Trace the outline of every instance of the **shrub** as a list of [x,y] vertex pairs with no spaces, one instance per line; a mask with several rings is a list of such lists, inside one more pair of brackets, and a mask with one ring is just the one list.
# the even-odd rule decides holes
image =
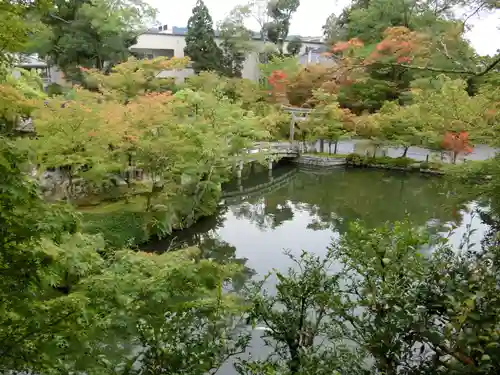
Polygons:
[[427,170],[439,170],[442,168],[442,164],[441,163],[425,161],[420,163],[420,169]]
[[91,234],[102,234],[108,246],[112,248],[120,248],[137,245],[147,241],[149,237],[146,228],[146,218],[144,214],[140,212],[121,211],[123,212],[84,212],[82,216],[82,226],[83,232]]
[[58,95],[62,95],[64,94],[64,90],[62,86],[56,83],[52,83],[48,85],[46,89],[47,94],[49,97],[53,97]]
[[372,158],[373,164],[382,165],[392,166],[393,164],[394,159],[387,156],[382,157]]
[[352,153],[346,156],[346,162],[348,165],[357,166],[364,166],[368,164],[367,158],[362,156],[355,153]]
[[430,163],[426,161],[422,162],[420,164],[420,169],[426,170],[430,169]]
[[391,165],[397,167],[403,168],[407,168],[412,164],[414,163],[414,160],[410,158],[404,157],[399,157],[391,160]]

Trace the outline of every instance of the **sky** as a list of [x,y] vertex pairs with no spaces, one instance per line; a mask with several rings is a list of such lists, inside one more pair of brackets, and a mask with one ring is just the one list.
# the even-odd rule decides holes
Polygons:
[[[339,14],[344,7],[349,4],[350,0],[302,0],[299,9],[293,16],[291,24],[290,35],[313,36],[321,36],[322,32],[321,28],[328,16],[332,13]],[[500,48],[500,30],[496,27],[500,26],[500,11],[493,14],[485,14],[475,18],[472,23],[473,27],[466,35],[478,53],[482,55],[493,54]],[[163,24],[167,24],[169,28],[173,26],[186,26],[196,0],[145,0],[159,10],[158,20]],[[246,4],[246,0],[204,0],[215,23],[221,20],[237,5]],[[257,26],[251,23],[246,26],[257,30]]]

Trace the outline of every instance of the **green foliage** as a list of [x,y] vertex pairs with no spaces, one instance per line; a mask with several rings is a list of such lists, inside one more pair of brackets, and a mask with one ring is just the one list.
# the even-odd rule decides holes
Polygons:
[[[21,117],[33,117],[37,137],[12,143],[0,137],[0,342],[0,372],[118,374],[156,374],[164,372],[201,375],[215,372],[230,356],[243,351],[249,342],[241,321],[244,315],[253,323],[266,325],[265,337],[275,354],[270,360],[241,360],[235,369],[242,374],[440,374],[495,374],[499,372],[498,227],[499,161],[466,164],[459,177],[488,209],[481,209],[492,229],[481,250],[471,252],[470,233],[458,247],[432,235],[425,218],[413,214],[413,224],[398,221],[402,211],[362,190],[378,191],[381,197],[398,197],[408,212],[425,203],[440,220],[451,221],[451,207],[440,207],[444,196],[454,196],[456,189],[439,190],[431,184],[424,196],[419,185],[405,198],[401,185],[388,189],[388,174],[369,184],[358,176],[361,188],[354,190],[348,180],[328,177],[328,189],[318,188],[320,177],[295,181],[291,197],[270,196],[233,214],[250,216],[262,226],[275,226],[289,219],[307,184],[317,188],[306,204],[314,217],[310,229],[334,226],[343,234],[323,258],[303,252],[286,273],[277,272],[251,285],[244,301],[223,289],[229,281],[241,288],[244,259],[232,264],[235,248],[227,244],[223,254],[214,254],[209,248],[219,239],[210,239],[205,247],[158,255],[122,249],[188,226],[217,210],[222,186],[253,141],[284,137],[291,118],[278,107],[267,103],[266,93],[253,82],[239,79],[250,38],[241,13],[233,14],[221,25],[222,51],[215,43],[210,15],[202,1],[198,1],[189,22],[186,51],[198,73],[179,88],[157,74],[161,71],[185,67],[188,59],[129,60],[110,69],[129,54],[127,49],[153,13],[142,1],[57,1],[44,19],[46,41],[37,48],[50,57],[72,78],[83,79],[89,91],[76,88],[66,97],[56,96],[46,102],[37,76],[23,71],[18,81],[7,77],[11,70],[3,69],[0,90],[1,131],[11,136]],[[377,144],[437,146],[445,132],[467,131],[475,141],[497,142],[499,93],[494,65],[478,77],[471,97],[471,81],[432,74],[426,67],[473,69],[494,64],[495,60],[476,60],[447,9],[459,3],[451,2],[437,12],[433,5],[378,0],[356,2],[340,17],[330,19],[325,31],[332,41],[346,35],[362,38],[351,42],[335,69],[305,75],[294,57],[274,57],[261,67],[264,79],[279,70],[285,75],[292,104],[315,106],[301,130],[305,138],[337,141],[355,135],[368,137]],[[110,180],[120,181],[127,200],[83,210],[81,218],[65,205],[45,203],[27,167],[36,163],[40,169],[57,166],[65,176],[66,197],[76,204],[79,193],[88,198],[101,195]],[[26,46],[25,30],[31,31],[45,3],[3,2],[0,9],[7,27],[0,34],[3,51],[17,51]],[[262,25],[282,55],[292,16],[299,6],[298,0],[269,2],[270,25]],[[405,155],[399,158],[346,155],[348,165],[410,170],[442,169],[438,163],[413,161]],[[340,221],[334,213],[348,212],[352,218],[369,211],[378,212],[368,227]],[[422,63],[423,67],[408,67],[409,60],[396,61],[401,40],[412,46],[412,63]],[[393,55],[370,59],[380,48],[382,35]],[[340,197],[327,209],[320,204],[332,191]],[[373,228],[380,212],[391,221],[385,227]],[[298,51],[298,42],[288,44],[291,55]],[[266,290],[274,276],[276,291]],[[388,26],[407,26],[385,32]]]
[[222,40],[220,45],[223,56],[223,60],[221,73],[229,77],[237,77],[241,78],[242,74],[243,66],[248,54],[255,48],[252,44],[252,31],[246,28],[244,24],[245,19],[244,14],[242,14],[237,7],[220,24],[218,28],[219,36]]
[[306,131],[309,138],[316,140],[321,139],[336,143],[340,140],[354,135],[352,128],[349,128],[349,112],[340,108],[339,104],[336,96],[327,93],[321,90],[314,91],[313,98],[317,103],[314,109],[310,113],[307,118],[301,126],[301,132]]
[[[145,348],[141,357],[141,367],[145,368],[148,373],[155,373],[159,371],[168,371],[173,373],[194,374],[203,374],[217,370],[233,355],[242,353],[248,344],[249,338],[248,334],[236,332],[240,321],[241,311],[236,306],[225,303],[220,295],[218,299],[201,301],[201,308],[184,309],[185,311],[166,314],[163,322],[157,327],[150,326],[144,321],[139,321],[139,333],[141,342]],[[138,370],[131,373],[143,374],[143,370]],[[204,312],[200,318],[200,310]],[[181,345],[171,345],[177,342]]]
[[379,111],[385,101],[391,101],[398,98],[398,91],[396,86],[391,82],[386,81],[369,77],[370,78],[354,82],[350,84],[342,86],[339,91],[338,96],[339,103],[345,108],[349,109],[356,114],[360,114],[366,111],[371,113]]
[[283,50],[284,44],[288,36],[291,18],[298,8],[300,4],[300,0],[276,0],[274,1],[269,1],[267,5],[268,7],[267,11],[271,19],[271,21],[264,26],[268,39],[278,47],[279,54],[283,56]]
[[213,22],[208,9],[202,0],[197,0],[195,7],[193,9],[193,13],[188,22],[188,32],[186,36],[186,46],[184,50],[185,55],[189,57],[193,63],[193,68],[196,73],[203,71],[209,71],[222,72],[222,53],[215,41],[215,35],[213,27]]
[[346,156],[346,161],[348,165],[356,167],[383,167],[399,169],[413,169],[414,166],[418,170],[422,169],[425,170],[439,170],[443,167],[441,164],[433,162],[424,162],[420,163],[408,157],[399,157],[395,158],[387,157],[381,157],[365,156],[353,153]]
[[[489,248],[480,254],[470,251],[454,252],[447,240],[433,238],[422,228],[415,228],[407,221],[391,223],[377,229],[368,229],[359,223],[352,224],[348,232],[335,241],[326,256],[322,258],[306,253],[294,260],[296,265],[285,274],[275,271],[271,275],[276,278],[276,293],[270,294],[261,290],[263,283],[257,284],[257,289],[252,295],[252,318],[264,322],[269,329],[264,337],[273,338],[275,360],[261,361],[243,361],[238,367],[239,373],[298,374],[312,373],[361,374],[372,373],[405,374],[425,373],[474,374],[486,374],[498,369],[497,332],[499,303],[495,292],[496,282],[493,268],[497,258],[497,248]],[[343,347],[337,340],[354,344]]]
[[65,94],[64,93],[64,90],[62,86],[56,83],[51,83],[51,84],[47,86],[47,95],[50,97],[52,97]]
[[33,36],[43,31],[43,25],[39,22],[42,15],[51,5],[52,1],[46,0],[30,1],[26,0],[22,1],[7,0],[0,3],[0,21],[4,26],[0,32],[0,65],[11,59],[10,53],[23,52]]
[[147,4],[139,0],[126,0],[112,1],[104,0],[64,1],[56,0],[52,9],[42,20],[49,32],[45,35],[41,35],[37,42],[31,49],[42,56],[46,56],[63,71],[67,79],[79,82],[83,81],[79,67],[94,68],[101,70],[108,69],[115,64],[126,60],[130,55],[128,48],[135,43],[138,35],[147,28],[155,16],[156,11]]
[[121,248],[141,244],[147,241],[150,237],[148,231],[148,218],[142,211],[135,212],[122,207],[121,210],[104,210],[100,209],[98,212],[94,212],[90,209],[85,210],[82,214],[82,231],[91,234],[101,234],[106,242],[106,246],[112,248]]
[[287,47],[287,51],[289,55],[295,56],[299,54],[302,48],[303,43],[300,37],[293,37],[288,43]]
[[[263,77],[267,79],[275,71],[281,71],[285,73],[287,77],[291,77],[298,73],[300,69],[300,65],[298,59],[292,56],[286,56],[282,57],[278,56],[272,56],[267,63],[259,65],[260,71]],[[265,83],[265,87],[269,87],[267,80]]]
[[322,27],[323,33],[324,38],[325,36],[326,44],[328,45],[332,45],[337,42],[346,39],[345,34],[345,30],[343,30],[342,26],[339,19],[335,14],[331,14],[327,19],[325,23]]
[[[233,296],[229,294],[221,295],[221,284],[239,269],[230,265],[222,266],[208,260],[192,261],[199,256],[195,248],[174,254],[154,255],[124,250],[106,253],[104,241],[98,236],[78,234],[75,217],[53,205],[49,206],[40,199],[35,184],[25,176],[20,168],[26,160],[13,145],[1,138],[0,168],[5,177],[0,184],[1,268],[0,337],[4,343],[0,351],[0,368],[1,372],[16,371],[33,371],[52,374],[68,372],[110,373],[108,371],[140,371],[133,364],[138,358],[130,355],[140,348],[142,358],[140,372],[152,373],[166,361],[180,373],[203,373],[206,368],[218,367],[223,360],[246,342],[245,335],[234,342],[234,350],[229,345],[240,310]],[[188,358],[176,342],[172,347],[172,338],[187,340],[188,335],[191,341]],[[210,323],[202,333],[199,329],[202,321]],[[199,345],[199,337],[204,337],[205,344]],[[168,352],[167,347],[180,349]],[[189,316],[190,328],[185,327]],[[200,359],[207,362],[200,367]]]
[[[332,374],[362,374],[361,361],[356,350],[350,351],[346,345],[340,342],[341,331],[332,325],[330,317],[334,315],[339,303],[340,280],[337,275],[331,275],[330,271],[334,259],[329,255],[323,259],[303,251],[300,257],[295,257],[290,253],[286,253],[295,265],[287,273],[273,272],[261,281],[254,283],[248,292],[252,307],[249,318],[254,324],[265,324],[267,329],[263,337],[266,344],[272,347],[277,359],[269,359],[267,363],[243,361],[238,367],[240,373],[252,374],[258,368],[272,368],[280,374]],[[263,288],[271,276],[276,279],[276,293],[272,294]],[[332,342],[328,344],[320,343],[326,339]]]
[[215,95],[217,97],[229,99],[233,103],[241,105],[242,109],[253,110],[257,115],[261,115],[262,110],[267,110],[269,106],[265,102],[266,94],[259,86],[256,82],[250,80],[244,79],[222,77],[213,72],[202,72],[199,74],[188,78],[184,86],[195,91],[201,91]]
[[[20,127],[22,120],[28,119],[36,107],[35,99],[42,99],[46,97],[40,77],[36,73],[21,69],[15,69],[5,73],[5,77],[0,77],[0,135],[11,136],[16,135]],[[33,129],[26,129],[30,131]]]

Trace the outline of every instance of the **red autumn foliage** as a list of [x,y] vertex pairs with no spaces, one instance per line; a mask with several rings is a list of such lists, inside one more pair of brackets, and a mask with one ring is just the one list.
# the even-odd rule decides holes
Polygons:
[[286,100],[287,85],[289,84],[288,77],[284,71],[280,70],[274,70],[268,78],[269,83],[272,87],[272,94],[276,100]]
[[269,84],[276,88],[276,87],[280,87],[286,84],[287,82],[287,74],[281,70],[274,70],[268,80]]
[[469,137],[468,132],[463,131],[459,132],[447,132],[444,137],[441,145],[444,149],[453,152],[453,161],[455,164],[456,159],[459,154],[468,154],[472,152],[473,148],[469,141]]

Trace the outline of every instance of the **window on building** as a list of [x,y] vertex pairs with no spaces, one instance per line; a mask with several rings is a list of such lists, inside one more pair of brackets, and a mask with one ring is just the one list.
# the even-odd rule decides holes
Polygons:
[[155,57],[166,57],[170,58],[174,57],[174,50],[172,49],[160,49],[154,51]]

